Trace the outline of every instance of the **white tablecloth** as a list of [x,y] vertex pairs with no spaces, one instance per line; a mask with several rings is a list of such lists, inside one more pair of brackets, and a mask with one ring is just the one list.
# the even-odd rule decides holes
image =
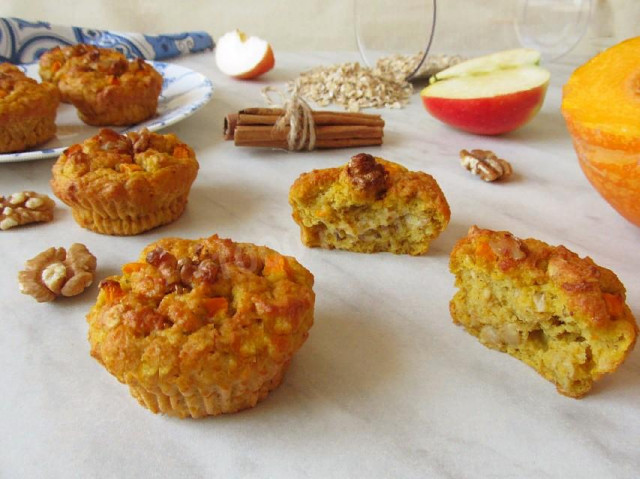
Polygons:
[[[453,277],[448,270],[448,255],[455,242],[474,224],[563,245],[615,271],[628,289],[628,303],[635,314],[640,314],[640,230],[615,213],[590,186],[581,173],[559,110],[562,86],[572,70],[569,64],[551,64],[552,80],[543,109],[527,127],[502,137],[477,137],[446,127],[426,114],[416,93],[406,109],[381,111],[386,122],[384,146],[363,150],[435,176],[452,207],[451,224],[425,257],[362,254],[303,248],[287,200],[288,189],[300,172],[341,165],[360,149],[302,153],[236,148],[221,137],[223,115],[245,107],[263,105],[259,90],[267,83],[279,86],[305,68],[357,57],[344,54],[277,54],[277,68],[259,81],[245,82],[228,79],[216,70],[212,53],[184,57],[175,62],[206,74],[215,84],[214,100],[193,116],[167,129],[194,147],[201,165],[185,214],[175,223],[135,237],[105,237],[80,228],[59,200],[52,223],[0,232],[2,329],[0,335],[0,477],[320,477],[602,477],[633,478],[640,469],[640,355],[636,350],[616,374],[606,377],[582,400],[565,398],[527,366],[506,355],[487,349],[451,322],[447,305],[454,292]],[[295,257],[316,275],[316,322],[280,388],[251,411],[202,420],[180,420],[153,414],[139,406],[126,389],[89,356],[85,316],[96,297],[98,282],[138,255],[145,244],[164,236],[200,237],[213,234],[265,245]],[[25,261],[49,246],[68,246],[82,241],[98,258],[97,282],[83,295],[42,305],[19,293],[16,276]],[[459,149],[488,148],[512,163],[516,175],[508,182],[487,185],[458,165]],[[0,195],[28,189],[48,193],[52,159],[0,165]]]

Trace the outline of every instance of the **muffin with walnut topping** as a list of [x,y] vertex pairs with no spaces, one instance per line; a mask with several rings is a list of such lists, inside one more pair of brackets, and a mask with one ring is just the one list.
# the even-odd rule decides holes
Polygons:
[[81,226],[99,233],[118,235],[134,235],[176,220],[184,211],[191,185],[196,177],[199,166],[192,149],[172,134],[165,135],[152,133],[146,130],[121,135],[110,129],[102,129],[99,134],[65,150],[53,167],[52,189],[56,196],[72,208],[73,217]]
[[[126,56],[122,53],[114,49],[104,48],[86,44],[78,44],[69,46],[57,46],[43,53],[39,59],[39,74],[43,82],[46,82],[57,86],[61,79],[74,63],[88,63],[91,58],[100,60],[103,71],[107,70],[109,65],[126,60]],[[63,95],[61,99],[68,104],[71,101]]]
[[410,171],[400,165],[363,153],[353,156],[350,162],[342,167],[317,170],[301,175],[290,188],[289,201],[293,209],[293,219],[300,225],[302,242],[307,246],[370,253],[386,251],[398,254],[420,255],[427,252],[430,244],[448,225],[450,214],[449,206],[435,179],[426,173]]
[[139,58],[130,61],[121,53],[115,50],[87,45],[79,44],[74,46],[57,47],[42,55],[40,59],[40,74],[44,81],[51,82],[57,86],[64,101],[72,103],[78,110],[78,114],[81,120],[88,124],[97,126],[112,125],[129,125],[141,122],[153,116],[157,110],[158,99],[162,89],[162,76],[149,64]]
[[192,240],[173,238],[162,239],[145,248],[137,261],[123,265],[122,275],[108,278],[101,283],[97,301],[87,317],[92,356],[120,381],[128,385],[133,396],[144,406],[153,411],[181,417],[199,417],[233,412],[254,406],[280,383],[294,353],[302,346],[312,325],[314,307],[313,276],[293,258],[281,255],[271,249],[212,236],[206,239]]

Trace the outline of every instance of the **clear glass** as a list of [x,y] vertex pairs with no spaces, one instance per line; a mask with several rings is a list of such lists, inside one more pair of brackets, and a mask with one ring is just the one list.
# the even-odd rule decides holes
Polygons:
[[355,29],[357,44],[363,60],[367,66],[374,67],[379,59],[390,54],[399,54],[415,56],[415,65],[411,67],[407,79],[411,79],[420,68],[429,51],[434,36],[436,21],[436,0],[354,0],[354,7]]
[[544,60],[554,60],[571,51],[583,37],[589,26],[593,4],[593,0],[520,0],[519,9],[515,22],[516,33],[522,46],[535,49],[541,52]]

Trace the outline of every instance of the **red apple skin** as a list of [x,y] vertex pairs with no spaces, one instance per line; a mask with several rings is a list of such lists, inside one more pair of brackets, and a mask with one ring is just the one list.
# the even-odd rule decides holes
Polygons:
[[424,105],[429,113],[446,124],[471,133],[485,135],[499,135],[517,129],[525,124],[534,117],[541,107],[544,100],[548,84],[548,83],[531,89],[508,94],[491,97],[467,99],[454,99],[426,96],[422,97]]
[[275,63],[275,58],[271,46],[269,46],[264,56],[258,64],[251,70],[242,74],[237,75],[233,76],[233,78],[241,80],[257,78],[259,76],[269,71],[274,67]]

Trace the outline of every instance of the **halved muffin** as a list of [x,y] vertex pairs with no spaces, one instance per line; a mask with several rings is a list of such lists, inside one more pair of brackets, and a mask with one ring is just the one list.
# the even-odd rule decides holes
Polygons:
[[311,247],[334,248],[369,253],[388,251],[392,253],[418,255],[426,253],[430,244],[448,225],[450,214],[449,206],[435,179],[426,173],[410,171],[400,165],[362,153],[352,157],[350,162],[342,167],[318,170],[302,174],[290,188],[289,201],[293,209],[293,219],[300,225],[302,243]]
[[575,398],[583,396],[602,375],[615,371],[633,348],[637,334],[637,324],[625,300],[625,288],[613,272],[597,265],[589,257],[581,258],[563,246],[555,247],[534,239],[520,239],[505,231],[492,231],[472,227],[467,235],[455,245],[450,257],[450,270],[455,274],[458,291],[450,303],[450,311],[454,322],[461,325],[486,346],[509,354],[526,363],[555,385],[560,393]]

